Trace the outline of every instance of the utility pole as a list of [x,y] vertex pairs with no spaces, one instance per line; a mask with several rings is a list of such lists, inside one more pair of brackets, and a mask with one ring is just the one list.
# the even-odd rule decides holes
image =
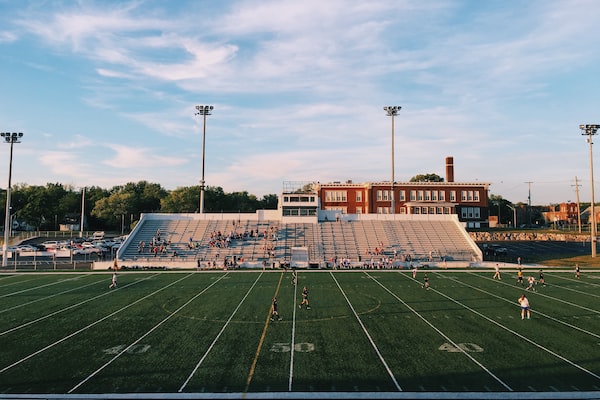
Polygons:
[[581,213],[580,208],[579,189],[578,179],[576,175],[575,178],[575,188],[576,193],[577,209],[577,213],[578,227],[578,231],[581,235],[582,230],[581,225]]
[[532,212],[531,211],[531,184],[535,182],[527,181],[529,182],[524,182],[528,184],[528,217],[529,227],[531,227],[532,223],[531,216]]

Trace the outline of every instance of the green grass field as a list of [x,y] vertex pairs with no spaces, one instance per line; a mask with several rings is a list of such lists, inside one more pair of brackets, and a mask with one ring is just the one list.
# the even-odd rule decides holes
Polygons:
[[[72,396],[102,394],[160,394],[166,397],[196,398],[222,396],[229,398],[309,398],[334,396],[396,398],[421,394],[438,398],[476,393],[478,397],[502,398],[526,394],[532,398],[550,393],[557,398],[600,398],[600,273],[586,270],[578,281],[571,270],[545,270],[547,286],[538,286],[533,293],[516,284],[516,271],[505,269],[501,281],[492,279],[493,270],[428,270],[431,289],[422,288],[423,270],[413,279],[410,271],[298,271],[298,284],[293,286],[291,272],[273,271],[195,272],[119,272],[117,289],[109,289],[111,274],[104,273],[1,274],[0,282],[0,398],[22,393],[32,398],[44,394]],[[517,297],[526,292],[532,306],[532,320],[521,320]],[[281,321],[269,319],[272,296],[277,296]],[[311,309],[299,308],[302,286],[308,286]]]

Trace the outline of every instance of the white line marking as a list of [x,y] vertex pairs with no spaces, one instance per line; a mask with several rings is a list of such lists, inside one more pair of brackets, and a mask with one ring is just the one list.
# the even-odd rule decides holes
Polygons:
[[[191,379],[195,374],[212,349],[231,321],[243,303],[255,286],[261,277],[262,277],[263,273],[261,272],[256,279],[245,295],[240,301],[238,305],[234,310],[217,335],[205,353],[202,357],[198,362],[188,377],[184,382],[178,391],[178,392],[182,392],[185,388]],[[176,312],[188,304],[189,302],[178,309]],[[190,301],[199,296],[200,294],[190,300]]]
[[72,337],[111,317],[132,306],[142,300],[153,295],[166,288],[166,286],[130,304],[90,324],[62,338],[23,358],[7,366],[0,370],[0,374],[11,368],[55,346]]
[[[66,311],[80,306],[97,299],[111,294],[114,292],[108,292],[108,291],[104,293],[85,300],[67,307],[61,309],[46,315],[22,324],[2,332],[0,332],[0,336],[10,333],[51,317]],[[149,277],[136,281],[122,287],[120,287],[116,290],[122,290],[122,289],[139,283],[148,279],[153,278],[150,275]]]
[[547,352],[552,355],[566,362],[572,366],[600,380],[600,376],[594,373],[568,359],[553,351],[539,344],[515,331],[488,317],[474,309],[454,299],[439,291],[440,290],[432,289],[437,293],[451,301],[474,313],[487,320],[518,337],[526,341],[542,350]]
[[330,276],[332,277],[342,294],[346,300],[350,308],[361,327],[385,368],[388,374],[392,380],[398,391],[403,391],[396,379],[393,373],[385,360],[379,350],[360,318],[358,314],[353,307],[347,296],[332,272],[330,272]]
[[[72,388],[66,393],[71,393],[81,386],[111,363],[138,343],[145,337],[154,330],[167,320],[174,316],[177,312],[191,301],[190,300],[174,312],[170,314],[164,319],[152,328],[145,334],[128,346],[106,363],[96,370],[91,374]],[[142,298],[131,304],[132,305],[137,303],[177,283],[194,275],[193,273],[187,275],[180,279],[169,284]],[[218,280],[206,288],[199,294],[195,296],[192,300],[197,297],[217,282]],[[129,305],[124,308],[127,308],[131,305]],[[102,318],[104,319],[108,317]]]
[[[536,315],[540,315],[553,321],[567,326],[571,328],[595,337],[600,339],[600,334],[597,334],[584,329],[561,320],[539,311],[531,308],[532,311],[535,311]],[[472,285],[465,283],[460,281],[455,278],[448,278],[449,279],[454,280],[459,283],[463,285],[476,290],[493,297],[497,298],[514,306],[519,307],[518,305],[511,301],[505,298]],[[497,319],[502,319],[501,317],[497,317]],[[513,318],[511,315],[509,318]]]
[[[367,273],[366,273],[370,278],[406,307],[414,314],[433,329],[441,336],[455,347],[488,374],[509,391],[513,391],[511,387],[504,382],[487,368],[482,364],[455,342],[444,333],[431,323],[417,311],[409,305],[403,300],[376,279]],[[413,279],[403,274],[402,273],[401,275],[409,279]]]

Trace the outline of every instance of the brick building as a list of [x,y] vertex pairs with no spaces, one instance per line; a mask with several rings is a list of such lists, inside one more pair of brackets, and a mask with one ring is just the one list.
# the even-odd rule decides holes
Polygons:
[[[474,182],[455,182],[453,157],[446,157],[446,176],[444,182],[394,182],[393,186],[389,181],[379,182],[353,183],[353,181],[325,183],[318,182],[305,185],[300,189],[293,191],[283,191],[283,216],[302,215],[316,215],[319,211],[332,211],[340,215],[353,214],[456,214],[466,228],[480,228],[489,226],[488,192],[490,183]],[[392,212],[392,192],[394,196],[394,212]],[[300,201],[304,196],[306,201]]]

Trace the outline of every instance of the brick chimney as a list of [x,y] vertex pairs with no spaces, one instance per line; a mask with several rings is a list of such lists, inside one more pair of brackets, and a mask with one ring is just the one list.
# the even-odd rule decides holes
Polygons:
[[446,182],[450,183],[454,182],[454,172],[453,157],[446,157]]

